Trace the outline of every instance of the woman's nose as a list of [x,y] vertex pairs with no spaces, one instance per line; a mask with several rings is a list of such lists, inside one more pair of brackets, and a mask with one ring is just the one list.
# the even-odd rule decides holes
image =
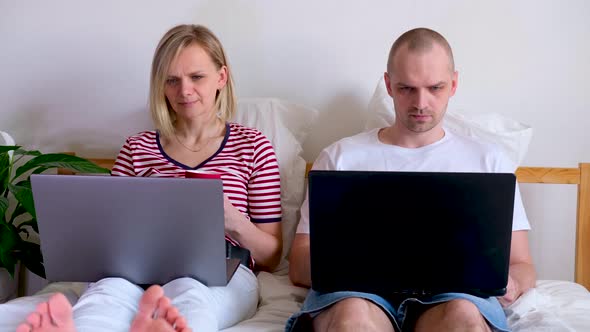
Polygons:
[[194,90],[194,89],[193,85],[191,81],[187,79],[182,79],[180,85],[180,92],[183,96],[190,95],[191,95]]

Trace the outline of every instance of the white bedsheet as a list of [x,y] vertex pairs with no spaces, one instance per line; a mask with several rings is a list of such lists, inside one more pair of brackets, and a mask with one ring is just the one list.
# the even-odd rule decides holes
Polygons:
[[[539,280],[536,288],[526,293],[506,311],[510,325],[515,332],[543,332],[590,331],[590,293],[581,285],[564,281]],[[258,275],[261,298],[258,311],[254,317],[228,329],[222,331],[227,332],[276,332],[283,331],[286,320],[293,313],[299,310],[307,292],[304,288],[293,286],[284,272],[273,274],[262,272]],[[25,317],[27,313],[34,309],[37,303],[45,299],[52,293],[56,291],[62,291],[74,304],[84,286],[78,283],[53,283],[34,296],[21,298],[11,301],[9,305],[0,305],[0,332],[14,331],[15,317]]]

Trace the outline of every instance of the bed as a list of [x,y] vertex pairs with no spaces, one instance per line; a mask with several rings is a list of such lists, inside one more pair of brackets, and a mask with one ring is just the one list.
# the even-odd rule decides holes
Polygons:
[[[306,175],[311,165],[301,157],[302,144],[317,115],[315,110],[299,105],[275,99],[250,99],[239,102],[239,123],[258,128],[268,136],[276,150],[281,173],[282,199],[284,218],[284,249],[282,262],[274,273],[262,272],[258,274],[260,289],[260,298],[258,311],[253,317],[233,327],[223,330],[227,332],[260,332],[283,331],[285,322],[291,314],[299,310],[308,290],[292,285],[288,277],[288,263],[286,259],[298,218],[298,210],[303,198]],[[519,183],[567,184],[578,187],[575,268],[575,282],[552,280],[539,280],[535,288],[525,294],[506,310],[510,326],[516,331],[590,331],[590,272],[590,163],[581,163],[576,168],[519,167],[516,172]],[[76,302],[84,288],[84,284],[60,282],[49,284],[34,295],[18,298],[0,306],[0,332],[13,331],[16,325],[39,303],[56,291],[64,293],[72,303]],[[110,158],[88,158],[104,167],[111,168],[114,160]]]

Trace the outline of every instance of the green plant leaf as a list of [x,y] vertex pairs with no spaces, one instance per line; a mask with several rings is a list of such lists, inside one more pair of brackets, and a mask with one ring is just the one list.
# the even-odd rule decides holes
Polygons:
[[36,218],[35,205],[34,207],[33,197],[30,180],[24,180],[15,185],[11,184],[8,185],[9,190],[12,192],[19,202],[30,215],[34,218]]
[[27,213],[27,211],[22,204],[18,203],[17,204],[17,205],[13,211],[12,215],[9,221],[10,224],[13,224],[15,219],[19,216],[25,213]]
[[17,178],[26,172],[37,167],[56,168],[64,168],[83,173],[110,173],[108,169],[101,167],[83,158],[65,154],[43,154],[32,159],[17,169],[15,176]]
[[17,261],[8,253],[5,258],[3,251],[0,251],[0,268],[5,268],[12,278],[14,278],[14,274]]
[[5,191],[9,181],[10,175],[10,159],[7,151],[3,152],[0,152],[0,195],[4,195],[4,191]]
[[47,167],[39,167],[35,169],[32,173],[33,174],[40,174],[47,170],[48,169],[50,168]]
[[14,277],[14,273],[15,267],[17,260],[14,254],[14,251],[22,241],[15,227],[6,223],[2,223],[0,226],[0,262],[4,268],[6,268],[12,277]]
[[[20,234],[20,233],[24,233],[26,234],[26,238],[23,239],[27,239],[31,236],[30,235],[29,231],[25,228],[19,228],[19,236]],[[21,237],[22,239],[22,236]]]
[[6,221],[5,216],[7,208],[8,210],[9,201],[8,203],[8,198],[1,196],[0,197],[0,219],[3,223],[4,222]]
[[39,233],[37,220],[36,219],[32,219],[21,223],[17,226],[17,230],[18,228],[20,232],[24,227],[29,226],[36,232]]
[[21,147],[19,146],[14,146],[0,145],[0,153],[2,153],[19,149]]
[[25,150],[21,148],[18,148],[14,153],[15,155],[32,156],[39,156],[43,154],[39,151],[35,150]]
[[26,241],[21,241],[18,246],[18,253],[16,257],[24,264],[27,269],[39,276],[43,278],[47,278],[46,277],[45,271],[43,263],[43,258],[40,247],[38,244]]

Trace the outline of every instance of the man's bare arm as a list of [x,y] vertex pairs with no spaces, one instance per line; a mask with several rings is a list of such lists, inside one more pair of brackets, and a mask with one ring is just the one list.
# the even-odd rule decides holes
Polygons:
[[536,274],[530,253],[528,237],[528,231],[516,231],[512,233],[509,273],[509,280],[506,294],[498,299],[503,306],[508,306],[529,289],[535,287],[536,281]]
[[291,248],[289,258],[289,276],[294,285],[309,287],[311,286],[310,257],[310,245],[309,234],[303,234],[299,233],[295,235]]

